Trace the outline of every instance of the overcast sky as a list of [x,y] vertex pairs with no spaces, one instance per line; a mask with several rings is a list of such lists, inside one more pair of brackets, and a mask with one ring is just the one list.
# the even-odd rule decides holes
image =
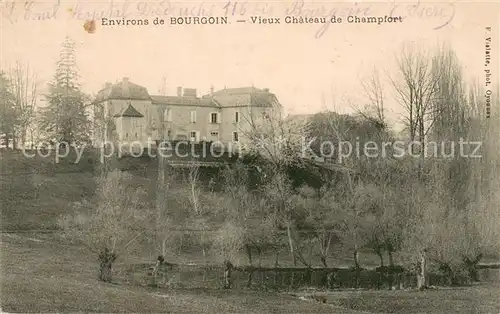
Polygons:
[[[493,3],[420,4],[412,9],[408,3],[399,5],[394,9],[394,2],[384,4],[364,2],[349,4],[318,2],[314,5],[306,1],[302,10],[313,9],[337,10],[337,17],[343,17],[344,24],[332,24],[321,34],[321,25],[299,25],[285,24],[283,18],[293,5],[282,1],[261,2],[259,8],[249,4],[243,17],[229,17],[229,25],[152,26],[151,21],[157,15],[145,13],[140,17],[136,14],[144,10],[144,3],[129,3],[126,11],[128,18],[150,18],[150,26],[106,27],[98,24],[95,34],[84,32],[83,25],[86,12],[101,11],[110,5],[104,1],[87,3],[81,2],[76,10],[74,3],[62,0],[55,19],[42,21],[24,20],[36,17],[35,13],[50,10],[53,3],[46,0],[32,5],[28,17],[20,0],[12,12],[4,7],[1,29],[2,37],[2,50],[1,63],[3,70],[17,60],[30,63],[43,81],[51,80],[63,38],[67,35],[77,41],[77,60],[84,92],[96,93],[106,81],[116,81],[127,75],[132,82],[147,87],[151,94],[157,93],[162,77],[166,78],[167,93],[174,94],[177,86],[197,88],[200,93],[207,93],[212,85],[216,89],[253,85],[259,88],[268,88],[275,93],[289,112],[306,113],[322,110],[325,101],[331,109],[334,101],[338,111],[350,111],[347,102],[363,103],[361,80],[369,76],[374,66],[383,71],[394,72],[395,56],[404,42],[423,43],[430,47],[440,42],[448,42],[455,50],[466,68],[467,77],[482,79],[484,68],[485,27],[491,26],[496,31],[498,24],[498,6]],[[389,25],[349,24],[345,21],[348,7],[373,16],[393,14],[404,17],[403,23],[394,23]],[[249,19],[252,11],[263,9],[267,3],[267,16],[282,16],[281,25],[255,25],[235,22],[240,18]],[[191,12],[196,12],[201,4],[186,0],[184,3],[170,3],[171,13],[177,16],[180,8],[190,8]],[[224,16],[224,2],[203,4],[203,10],[217,16]],[[386,101],[394,119],[400,111],[398,105],[390,100],[392,91],[388,88]],[[115,1],[115,9],[124,8]],[[163,16],[167,24],[171,16]],[[81,15],[74,15],[75,10]]]

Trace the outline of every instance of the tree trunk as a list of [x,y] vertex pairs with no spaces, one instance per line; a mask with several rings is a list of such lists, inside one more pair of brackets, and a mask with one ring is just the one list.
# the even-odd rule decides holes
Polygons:
[[478,254],[475,259],[472,260],[466,257],[464,260],[465,265],[468,272],[469,279],[474,282],[480,281],[479,280],[478,271],[477,267],[482,257],[482,254]]
[[13,131],[13,149],[16,149],[17,147],[17,142],[16,135]]
[[420,252],[419,260],[419,264],[417,276],[417,289],[422,290],[423,290],[427,287],[426,278],[426,255],[425,251]]
[[359,262],[359,253],[357,249],[355,249],[353,255],[354,260],[355,276],[355,287],[358,288],[360,284],[360,274],[361,270]]
[[245,246],[246,248],[246,252],[248,257],[249,265],[252,266],[252,254],[250,245],[246,244]]
[[331,233],[327,233],[327,238],[325,239],[318,238],[320,239],[318,239],[320,243],[320,260],[324,267],[328,267],[327,262],[327,258],[331,241],[332,236]]
[[290,222],[287,222],[287,233],[289,245],[290,253],[292,257],[294,266],[297,266],[297,260],[294,249],[293,241],[292,237],[291,230]]
[[379,248],[377,251],[376,249],[376,253],[379,258],[380,262],[380,267],[384,267],[384,261],[382,252]]
[[275,248],[275,266],[276,268],[279,267],[279,249],[277,248]]
[[326,269],[328,267],[326,257],[327,256],[323,255],[320,257],[321,262]]
[[117,255],[109,250],[110,249],[105,248],[99,255],[100,266],[99,271],[99,280],[100,280],[104,282],[111,282],[112,278],[112,265],[113,263],[116,259]]
[[250,270],[248,275],[247,288],[250,288],[252,284],[253,272],[254,274],[253,270]]
[[360,268],[359,259],[359,253],[357,249],[355,249],[353,255],[354,261],[354,265],[355,269],[359,269]]
[[224,277],[224,289],[229,289],[232,287],[231,274],[233,266],[231,262],[228,260],[226,260],[224,264],[225,264]]
[[313,239],[309,238],[309,265],[312,265],[312,257],[313,253],[312,240]]
[[262,255],[262,249],[259,247],[257,247],[259,261],[258,262],[259,269],[261,267]]
[[389,264],[390,267],[392,268],[394,266],[393,253],[391,250],[388,250]]
[[158,285],[158,275],[160,271],[161,264],[163,263],[164,259],[162,255],[159,255],[155,265],[152,270],[151,275],[151,280],[150,285],[153,286],[157,287]]

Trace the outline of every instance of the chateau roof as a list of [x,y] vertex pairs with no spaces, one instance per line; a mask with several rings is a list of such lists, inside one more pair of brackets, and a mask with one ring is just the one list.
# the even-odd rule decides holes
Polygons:
[[160,105],[175,105],[198,106],[217,106],[212,102],[212,98],[201,98],[193,97],[171,96],[164,96],[152,95],[151,98],[153,104]]
[[115,117],[144,117],[141,113],[134,108],[130,103],[129,106],[120,113],[115,115]]
[[112,99],[135,100],[151,100],[154,105],[177,105],[194,106],[217,107],[232,107],[243,106],[270,107],[278,103],[276,96],[272,93],[267,88],[261,89],[254,87],[249,87],[227,88],[200,97],[182,96],[170,96],[150,95],[145,87],[132,83],[126,76],[123,80],[115,84],[107,83],[105,88],[99,91],[95,99],[94,103],[100,103],[104,101]]
[[213,97],[216,102],[222,107],[243,106],[270,107],[277,104],[277,100],[276,96],[267,89],[260,89],[253,87],[241,87],[239,88],[233,88],[225,89],[214,92]]
[[115,84],[107,83],[105,88],[99,91],[94,102],[98,103],[110,99],[115,99],[138,100],[150,100],[151,96],[149,95],[148,90],[144,87],[130,82],[128,78],[123,78],[122,81]]
[[231,88],[227,88],[214,92],[214,95],[223,94],[229,95],[242,94],[249,94],[254,93],[265,92],[269,93],[269,91],[264,89],[259,89],[252,86],[253,87],[245,87]]

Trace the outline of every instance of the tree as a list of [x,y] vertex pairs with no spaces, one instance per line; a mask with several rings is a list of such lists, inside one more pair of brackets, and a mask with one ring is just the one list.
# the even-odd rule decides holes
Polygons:
[[112,279],[111,272],[113,262],[135,241],[147,232],[150,225],[152,216],[144,204],[144,191],[135,189],[130,186],[131,176],[120,172],[114,171],[98,179],[99,193],[95,200],[77,203],[75,212],[62,217],[59,223],[65,234],[70,240],[84,244],[88,249],[97,254],[100,262],[99,275],[100,280],[108,282]]
[[167,253],[167,246],[172,237],[172,231],[173,223],[168,211],[169,207],[169,201],[168,196],[171,185],[175,178],[175,173],[170,168],[166,169],[164,158],[161,153],[158,156],[158,178],[156,188],[156,201],[155,234],[154,236],[159,247],[160,254],[165,257]]
[[9,147],[9,143],[10,139],[15,139],[15,130],[20,120],[20,114],[15,104],[15,97],[12,90],[12,85],[10,80],[4,72],[0,72],[0,135],[6,134],[5,135],[6,146]]
[[279,223],[286,227],[290,253],[296,266],[298,259],[307,266],[307,263],[297,248],[299,242],[298,233],[294,232],[294,205],[289,201],[294,189],[288,174],[290,167],[302,168],[305,164],[302,154],[302,140],[305,133],[305,123],[291,123],[282,116],[281,105],[276,104],[257,117],[252,114],[245,118],[249,126],[247,130],[242,130],[247,146],[246,154],[256,156],[260,163],[259,167],[262,180],[261,192],[268,201],[269,205],[274,209],[274,213]]
[[217,255],[221,257],[224,261],[225,266],[224,279],[224,288],[231,288],[231,271],[236,257],[239,251],[243,247],[244,239],[244,230],[236,223],[232,221],[228,220],[222,224],[222,225],[217,231],[214,238],[214,246],[213,246],[218,253]]
[[[327,260],[332,243],[339,238],[341,232],[339,215],[341,211],[340,205],[334,194],[325,185],[321,190],[319,194],[313,189],[307,186],[303,186],[298,190],[298,194],[293,198],[299,212],[303,212],[304,216],[299,223],[300,229],[308,234],[310,240],[312,239],[319,244],[319,254],[320,260],[324,267],[328,267]],[[310,249],[312,249],[311,242]]]
[[[434,61],[430,53],[418,48],[414,45],[404,45],[397,59],[398,72],[395,76],[389,77],[398,101],[405,111],[404,121],[408,129],[411,141],[418,141],[423,148],[425,142],[425,138],[434,123],[434,117],[436,113],[433,104],[438,100],[439,82],[441,75],[441,68],[433,66]],[[419,153],[423,156],[424,152],[423,149]]]
[[223,173],[225,197],[229,198],[225,214],[226,218],[237,223],[244,231],[244,244],[247,253],[249,264],[253,266],[252,251],[256,249],[259,259],[259,266],[261,266],[261,258],[265,249],[272,247],[277,255],[278,245],[278,232],[275,217],[273,213],[268,211],[266,201],[262,196],[257,193],[253,193],[248,187],[248,176],[247,169],[238,163],[234,168],[227,168]]
[[86,110],[86,96],[80,89],[78,82],[78,75],[75,52],[75,43],[67,36],[63,42],[59,60],[57,63],[56,72],[53,79],[53,83],[49,84],[50,92],[46,97],[49,103],[43,112],[43,118],[41,122],[41,126],[49,135],[53,139],[71,144],[78,142],[88,142],[90,135],[90,124]]
[[34,123],[37,95],[37,76],[35,72],[31,70],[29,64],[24,65],[18,61],[15,66],[11,71],[10,76],[11,76],[10,80],[12,84],[12,89],[16,110],[19,116],[16,132],[21,141],[23,147],[29,132],[30,136],[30,140],[33,146],[34,138]]
[[360,108],[356,108],[358,113],[366,119],[370,121],[374,122],[382,129],[386,128],[387,124],[385,116],[385,112],[384,103],[385,97],[384,88],[380,76],[379,72],[375,67],[371,76],[368,80],[363,80],[362,83],[364,93],[370,103],[362,109]]

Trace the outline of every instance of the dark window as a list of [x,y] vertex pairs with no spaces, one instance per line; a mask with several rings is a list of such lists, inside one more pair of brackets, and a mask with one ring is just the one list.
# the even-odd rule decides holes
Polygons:
[[216,124],[218,119],[217,118],[217,113],[211,113],[211,118],[210,120],[212,124]]

